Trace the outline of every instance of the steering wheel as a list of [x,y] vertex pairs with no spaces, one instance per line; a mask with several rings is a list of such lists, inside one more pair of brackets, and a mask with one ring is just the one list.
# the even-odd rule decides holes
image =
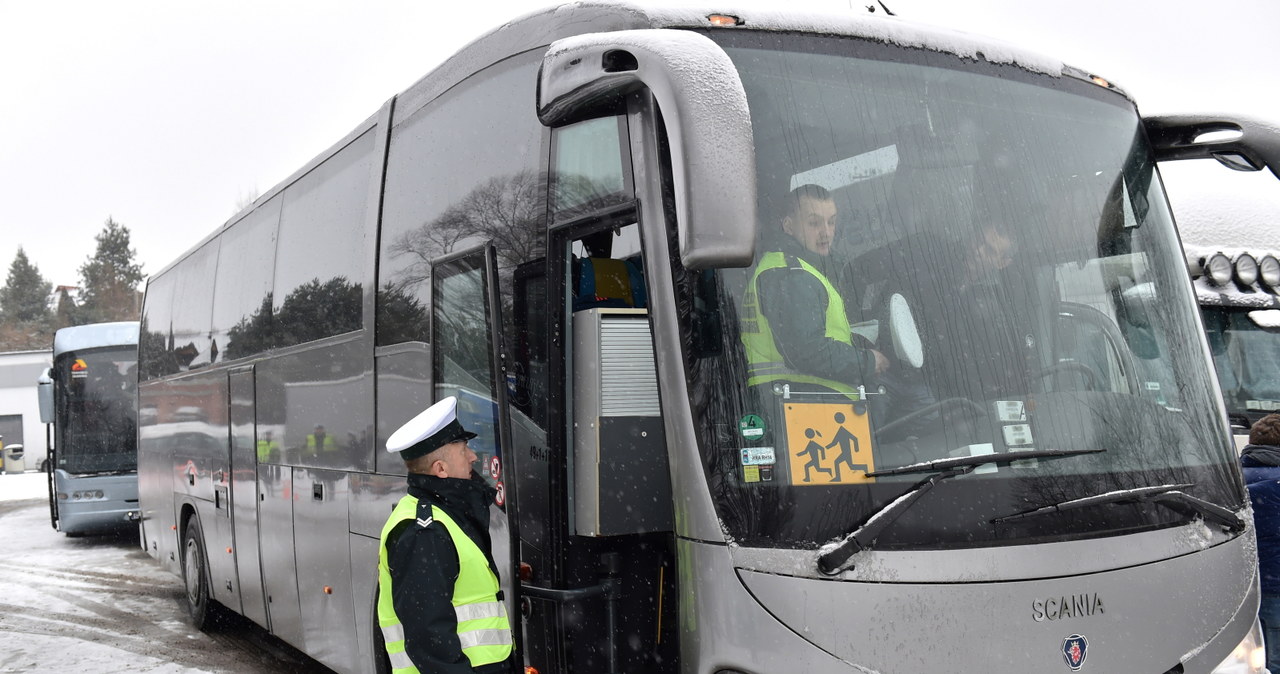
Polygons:
[[964,408],[974,412],[975,416],[981,416],[986,414],[985,409],[977,403],[967,398],[953,397],[936,402],[920,409],[915,410],[876,429],[878,434],[884,436],[895,430],[924,418],[935,412],[954,407]]
[[1071,360],[1059,362],[1044,368],[1038,373],[1037,378],[1042,380],[1051,375],[1063,372],[1073,372],[1082,375],[1085,381],[1085,389],[1091,391],[1098,391],[1099,377],[1093,368],[1081,362]]

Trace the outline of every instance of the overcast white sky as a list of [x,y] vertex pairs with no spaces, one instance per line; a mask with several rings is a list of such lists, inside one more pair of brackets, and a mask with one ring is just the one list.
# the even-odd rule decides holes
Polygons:
[[[484,31],[546,2],[402,0],[271,2],[263,0],[106,0],[43,2],[0,0],[0,284],[20,245],[52,283],[73,285],[108,215],[129,228],[145,272],[156,272],[231,216],[239,204],[284,179],[453,52]],[[1027,0],[885,0],[899,16],[993,36],[1028,46],[1112,79],[1135,96],[1143,112],[1243,110],[1280,124],[1280,47],[1273,31],[1280,25],[1280,3],[1275,0],[1031,2]],[[1165,174],[1179,218],[1203,204],[1263,203],[1262,215],[1240,215],[1273,233],[1280,230],[1280,182],[1269,175],[1236,174],[1216,166],[1166,168]],[[860,12],[869,1],[786,0],[785,6]],[[1207,189],[1219,196],[1210,201],[1191,196]],[[753,6],[784,5],[753,0]]]

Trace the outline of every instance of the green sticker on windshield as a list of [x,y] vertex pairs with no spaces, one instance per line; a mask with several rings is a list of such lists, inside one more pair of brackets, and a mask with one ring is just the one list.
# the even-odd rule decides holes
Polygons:
[[739,428],[741,436],[745,439],[759,439],[763,437],[766,430],[766,426],[763,418],[758,415],[752,414],[747,414],[739,421]]

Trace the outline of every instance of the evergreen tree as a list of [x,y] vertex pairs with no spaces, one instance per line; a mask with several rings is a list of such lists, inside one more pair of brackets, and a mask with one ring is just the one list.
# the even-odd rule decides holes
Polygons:
[[81,305],[84,322],[95,322],[121,320],[137,320],[139,310],[138,287],[144,277],[141,264],[134,263],[136,251],[130,247],[130,230],[109,217],[105,223],[103,230],[96,236],[97,246],[95,253],[79,268],[82,280]]
[[19,248],[10,268],[5,286],[0,289],[0,319],[9,324],[45,320],[49,317],[48,299],[52,285],[40,273],[37,267],[31,263],[23,249]]
[[55,306],[53,321],[55,329],[80,325],[89,322],[83,319],[80,309],[65,286],[60,288]]
[[0,290],[0,351],[48,349],[52,341],[52,316],[47,304],[51,285],[31,262],[20,247],[8,273],[6,284]]

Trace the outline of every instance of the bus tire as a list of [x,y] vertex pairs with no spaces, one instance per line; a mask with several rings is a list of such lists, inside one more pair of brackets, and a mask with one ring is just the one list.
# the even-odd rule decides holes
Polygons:
[[189,520],[184,536],[182,550],[182,565],[185,590],[183,602],[192,627],[202,631],[210,631],[215,623],[214,605],[210,590],[208,564],[202,530],[197,517],[193,515]]

